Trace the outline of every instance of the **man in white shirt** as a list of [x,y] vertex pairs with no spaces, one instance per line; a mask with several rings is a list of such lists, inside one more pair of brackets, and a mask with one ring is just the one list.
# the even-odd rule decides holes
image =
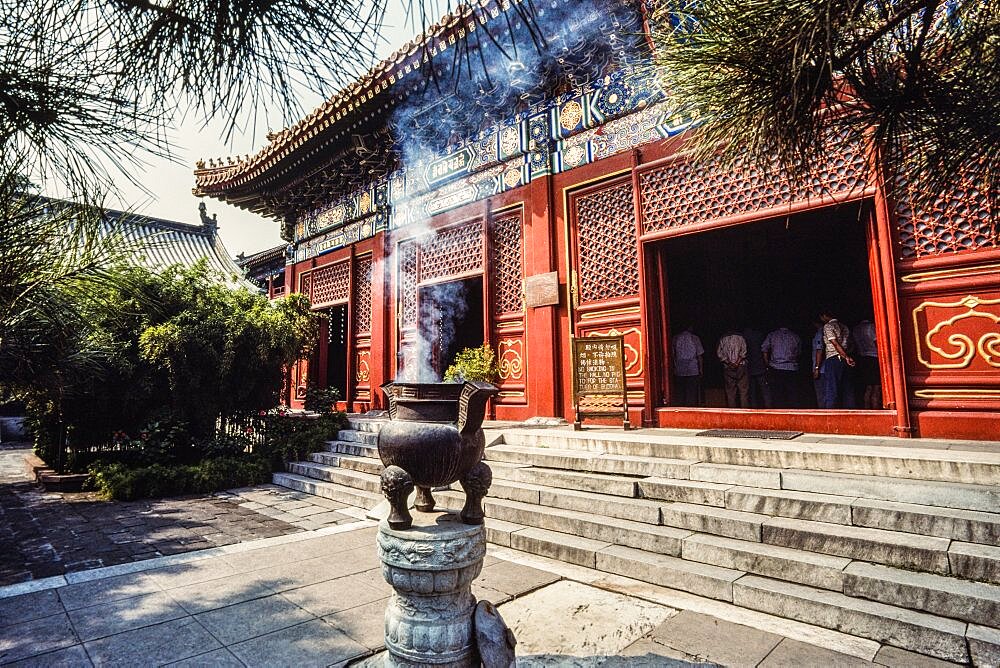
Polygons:
[[870,409],[882,409],[881,380],[878,360],[877,343],[875,326],[870,320],[866,319],[856,324],[851,333],[857,349],[857,375],[860,381],[864,386],[863,407]]
[[855,408],[855,403],[848,370],[857,364],[852,356],[848,354],[850,334],[848,328],[834,316],[831,309],[825,309],[819,314],[823,323],[824,359],[823,368],[824,392],[822,408],[828,409],[839,408]]
[[801,338],[784,325],[766,335],[761,347],[767,369],[770,392],[774,407],[791,407],[797,404],[795,400],[795,379],[799,369],[799,359],[801,352]]
[[672,359],[675,382],[676,395],[673,399],[672,404],[682,406],[701,406],[701,381],[703,374],[703,358],[704,350],[700,339],[691,330],[691,326],[685,326],[680,332],[672,338]]
[[747,366],[747,348],[745,339],[734,330],[729,330],[719,341],[716,352],[723,367],[727,405],[731,408],[739,407],[744,408],[749,407],[749,378]]

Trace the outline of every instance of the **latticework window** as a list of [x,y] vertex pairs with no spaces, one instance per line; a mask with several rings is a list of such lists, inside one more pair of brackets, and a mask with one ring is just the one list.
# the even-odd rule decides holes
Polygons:
[[896,183],[899,195],[896,210],[901,257],[905,259],[959,251],[1000,247],[1000,211],[992,210],[988,195],[964,178],[955,188],[938,196],[933,203],[915,212],[912,202],[912,195],[903,179],[898,179]]
[[580,300],[584,302],[596,301],[635,295],[639,290],[638,252],[635,223],[632,185],[629,181],[584,195],[576,199],[577,226],[578,230],[579,280]]
[[317,269],[312,272],[312,290],[311,301],[313,306],[329,305],[348,301],[350,286],[350,265],[348,261],[344,261]]
[[399,306],[403,324],[408,325],[415,325],[417,321],[417,244],[413,242],[399,244],[398,277]]
[[827,161],[817,165],[811,176],[793,183],[776,169],[768,175],[750,162],[739,161],[730,168],[715,160],[699,163],[681,161],[640,174],[639,182],[645,232],[652,232],[715,220],[818,198],[825,195],[842,195],[854,192],[861,193],[866,185],[866,168],[864,155],[859,147],[845,140],[831,141]]
[[493,227],[492,262],[494,295],[494,311],[496,315],[519,312],[523,309],[522,282],[522,230],[520,214],[494,220]]
[[425,281],[468,273],[481,269],[483,262],[481,227],[477,222],[464,225],[448,228],[439,231],[421,247],[420,260],[420,281]]
[[354,329],[356,333],[366,333],[371,331],[372,323],[372,271],[373,263],[371,255],[355,260],[354,281],[354,297],[352,301]]

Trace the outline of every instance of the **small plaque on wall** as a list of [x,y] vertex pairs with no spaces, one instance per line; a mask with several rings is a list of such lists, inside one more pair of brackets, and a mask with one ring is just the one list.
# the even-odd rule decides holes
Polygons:
[[530,308],[558,305],[560,301],[559,281],[557,271],[528,277],[524,280],[526,305]]

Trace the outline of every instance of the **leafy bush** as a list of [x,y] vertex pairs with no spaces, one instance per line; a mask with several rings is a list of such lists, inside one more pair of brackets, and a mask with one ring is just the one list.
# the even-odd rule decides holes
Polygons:
[[270,480],[271,466],[261,457],[229,458],[206,459],[194,465],[173,465],[157,464],[134,468],[118,462],[104,465],[98,464],[92,466],[90,486],[106,498],[126,501],[136,499],[212,492],[224,489],[259,484]]
[[142,267],[118,268],[121,279],[101,295],[100,306],[88,305],[89,338],[100,342],[103,355],[94,357],[89,373],[76,375],[54,386],[23,386],[39,456],[60,470],[83,471],[97,459],[139,463],[195,463],[200,457],[234,454],[246,449],[231,440],[218,441],[216,432],[231,433],[226,427],[234,417],[253,415],[277,405],[286,368],[311,350],[318,336],[318,315],[310,312],[308,299],[297,293],[272,303],[259,294],[224,284],[203,262],[191,267],[174,266],[156,274]]
[[494,353],[490,346],[484,343],[481,347],[467,348],[458,353],[453,364],[445,371],[444,380],[448,382],[481,381],[492,383],[498,381],[499,373]]
[[322,414],[329,414],[335,411],[335,407],[340,398],[340,391],[335,387],[329,387],[321,388],[312,383],[307,386],[304,398],[303,406],[306,411],[315,412]]
[[295,413],[284,407],[261,412],[265,437],[264,443],[257,448],[256,452],[267,459],[277,471],[285,462],[301,459],[308,453],[313,451],[324,441],[332,440],[347,423],[347,418],[344,412],[335,410],[336,404],[340,397],[337,388],[319,388],[311,385],[307,388],[305,405],[307,410],[312,410],[312,414]]

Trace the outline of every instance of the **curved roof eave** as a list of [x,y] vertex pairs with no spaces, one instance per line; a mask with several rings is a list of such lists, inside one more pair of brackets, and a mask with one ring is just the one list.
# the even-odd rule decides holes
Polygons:
[[375,66],[351,85],[335,94],[322,105],[292,126],[267,136],[269,143],[256,154],[223,160],[199,160],[194,171],[196,185],[192,192],[197,196],[209,196],[259,213],[270,208],[266,205],[258,205],[259,196],[240,197],[241,193],[261,187],[266,176],[281,177],[273,171],[280,167],[307,142],[321,135],[328,135],[342,120],[361,110],[377,96],[432,57],[445,50],[498,15],[501,10],[498,0],[478,0],[476,5],[462,4],[449,14]]

